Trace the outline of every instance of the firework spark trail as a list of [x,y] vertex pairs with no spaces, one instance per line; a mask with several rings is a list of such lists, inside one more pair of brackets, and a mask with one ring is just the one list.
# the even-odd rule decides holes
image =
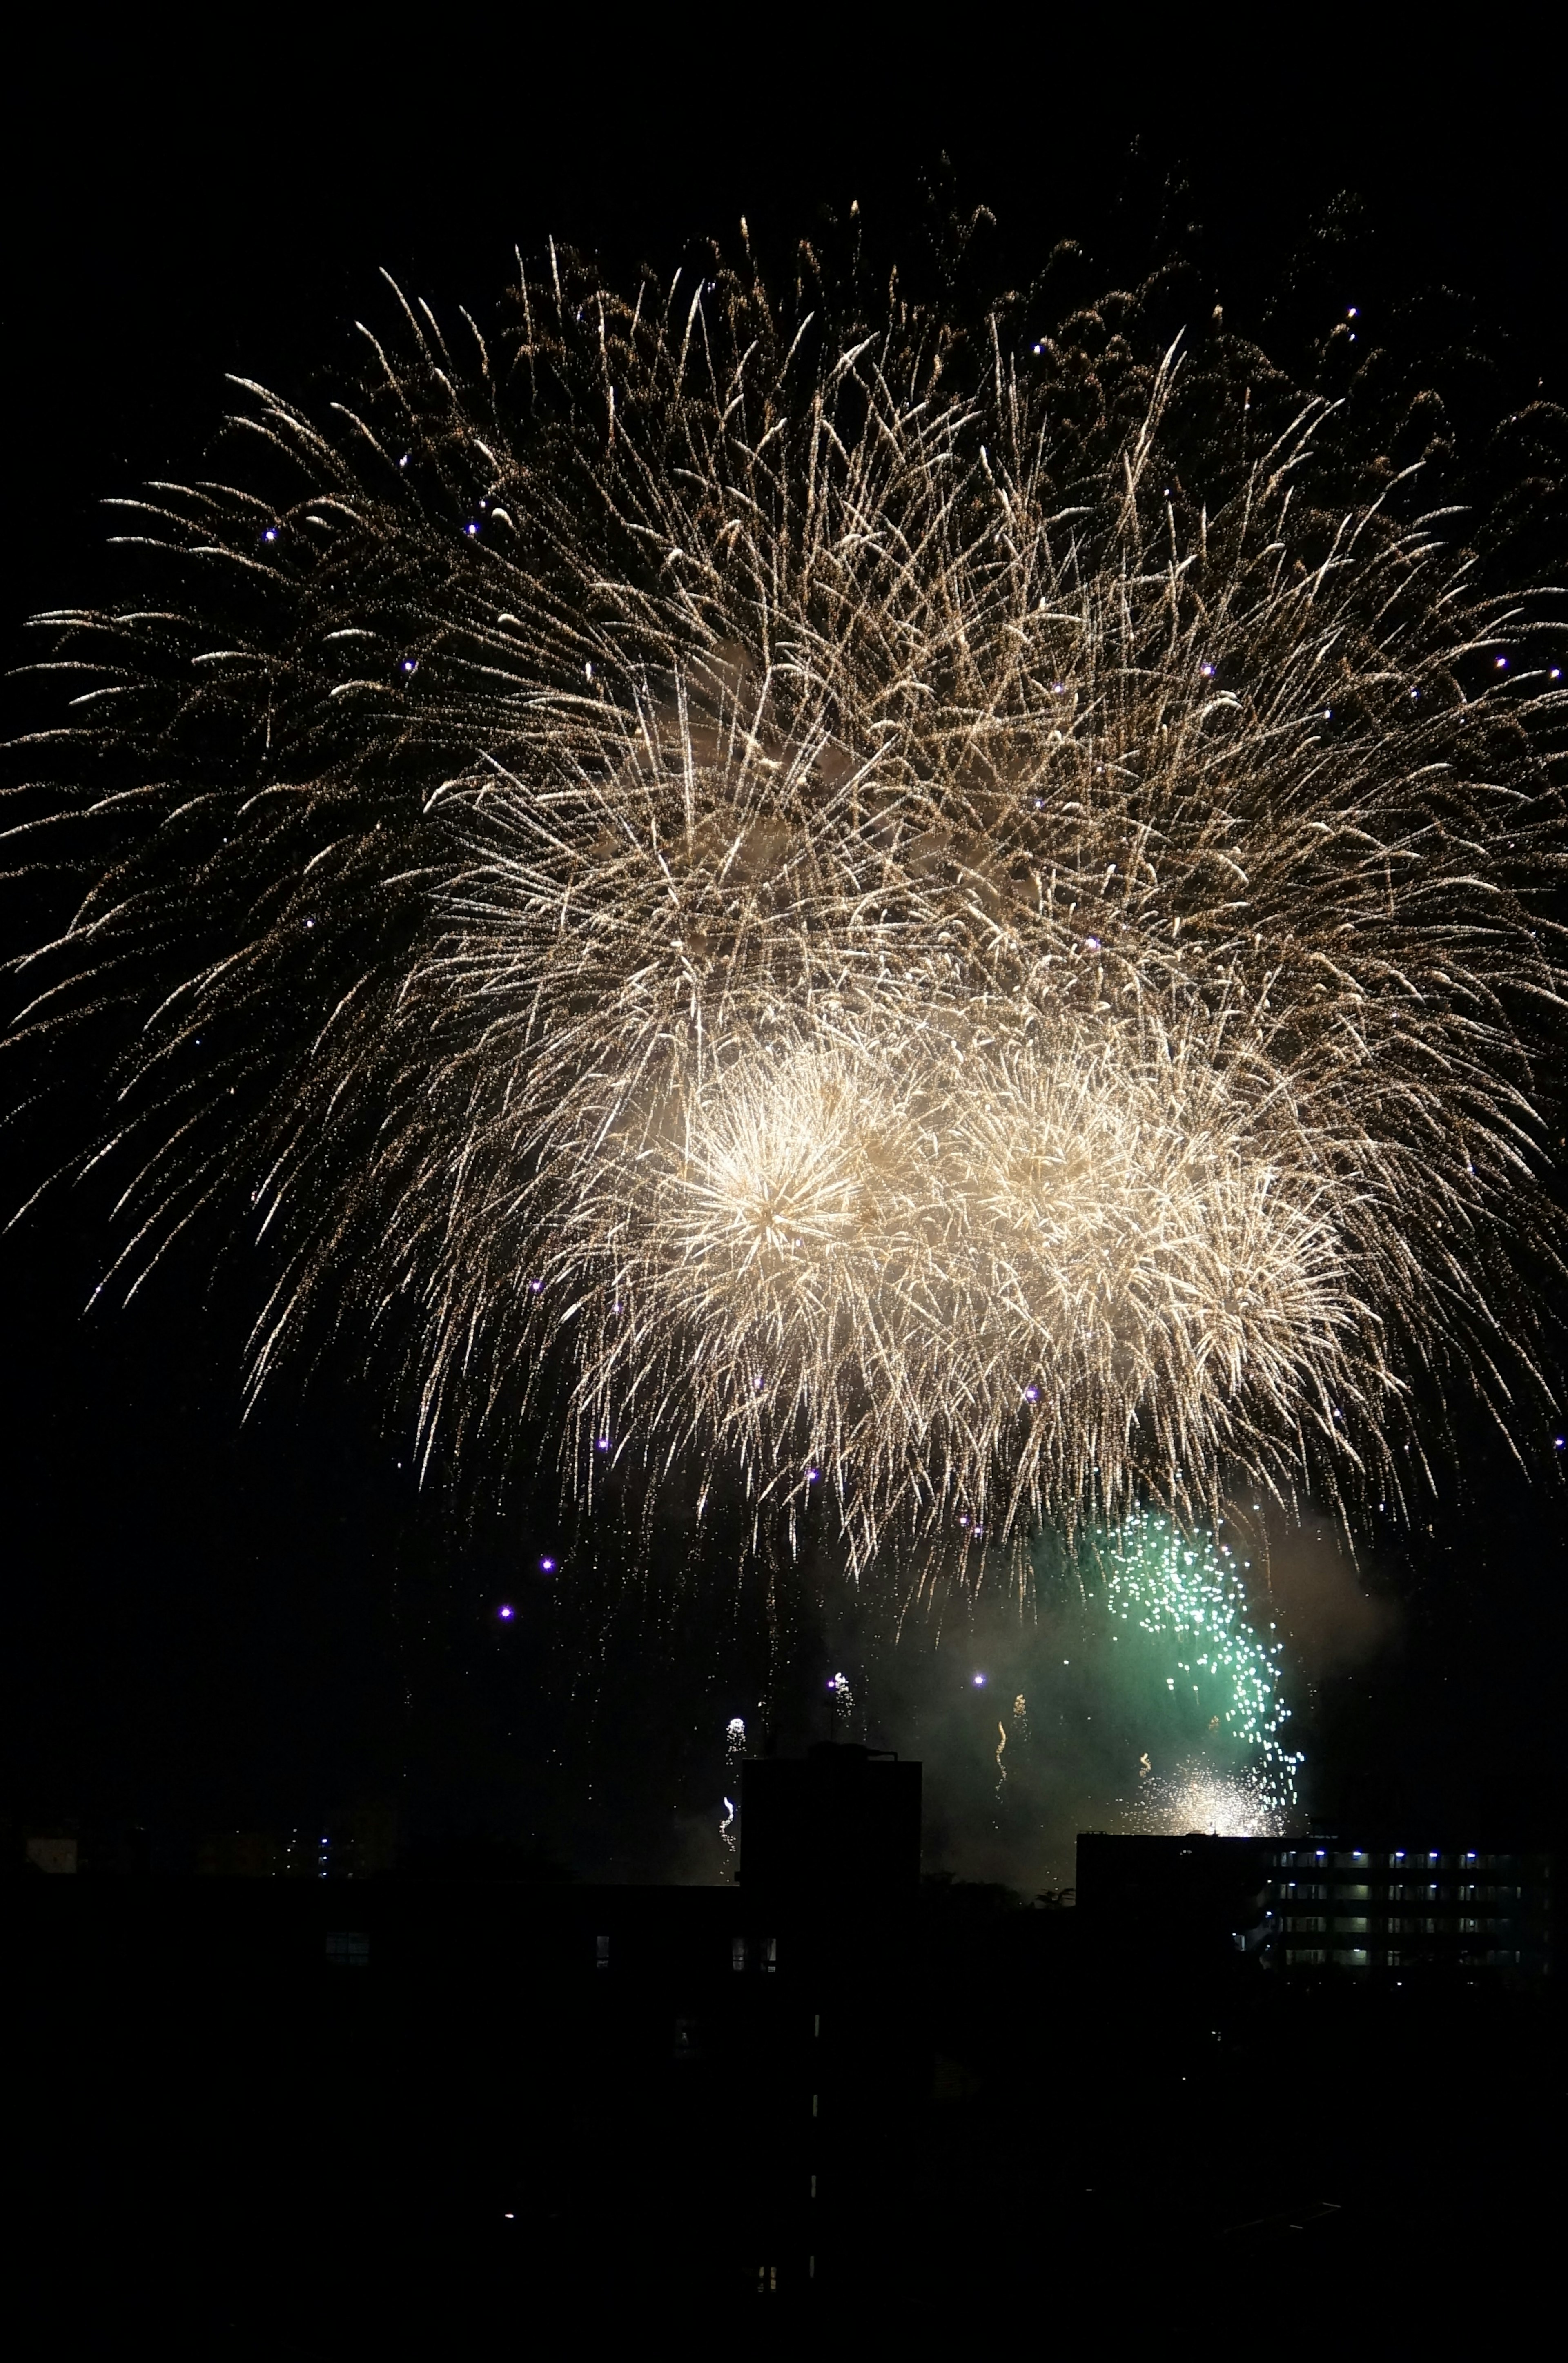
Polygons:
[[[1196,364],[1133,359],[1106,323],[1030,342],[992,321],[966,377],[951,324],[895,300],[886,316],[787,321],[760,281],[731,275],[624,303],[554,251],[503,343],[449,347],[422,305],[320,419],[241,383],[237,471],[132,504],[127,538],[174,580],[121,610],[51,616],[72,725],[44,738],[53,800],[114,840],[26,1018],[37,1035],[117,1004],[136,1015],[101,1153],[127,1159],[121,1272],[131,1284],[239,1173],[277,1275],[252,1339],[252,1383],[351,1311],[413,1353],[425,1455],[564,1391],[567,1481],[590,1504],[608,1469],[732,1473],[761,1517],[826,1503],[855,1568],[890,1544],[1119,1517],[1139,1501],[1210,1515],[1236,1470],[1283,1494],[1407,1492],[1405,1402],[1414,1372],[1466,1358],[1498,1403],[1504,1338],[1529,1359],[1508,1256],[1533,1234],[1535,1011],[1555,1004],[1561,970],[1533,897],[1562,849],[1545,736],[1560,693],[1529,671],[1528,616],[1484,598],[1406,480],[1328,514],[1311,494],[1332,412],[1293,397],[1261,444]],[[1189,483],[1171,453],[1208,408],[1211,483]],[[130,786],[60,790],[75,745]],[[1088,383],[1091,425],[1063,417]]]
[[[1215,1709],[1208,1728],[1228,1748],[1244,1750],[1248,1761],[1239,1773],[1197,1763],[1186,1765],[1176,1781],[1153,1769],[1146,1753],[1140,1758],[1139,1826],[1223,1827],[1220,1834],[1239,1834],[1244,1823],[1263,1832],[1285,1825],[1297,1805],[1297,1775],[1303,1758],[1285,1744],[1284,1732],[1291,1714],[1281,1692],[1282,1643],[1264,1638],[1250,1613],[1245,1578],[1252,1563],[1206,1532],[1187,1533],[1158,1514],[1137,1513],[1110,1533],[1086,1539],[1090,1559],[1099,1569],[1108,1616],[1177,1646],[1165,1685],[1174,1694],[1178,1685]],[[1180,1822],[1180,1815],[1201,1811],[1208,1820]]]
[[[725,1730],[725,1784],[739,1795],[741,1769],[745,1752],[746,1732],[744,1718],[736,1714],[728,1720]],[[734,1830],[737,1815],[735,1801],[726,1794],[723,1800],[724,1811],[719,1825],[719,1835],[727,1853],[738,1857],[738,1843]]]

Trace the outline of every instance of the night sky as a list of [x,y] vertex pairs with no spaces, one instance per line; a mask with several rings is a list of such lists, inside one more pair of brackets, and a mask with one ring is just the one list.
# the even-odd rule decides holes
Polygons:
[[[766,255],[859,199],[872,239],[910,253],[922,236],[922,183],[950,156],[958,200],[995,210],[997,281],[1027,276],[1064,236],[1087,244],[1102,284],[1132,277],[1179,239],[1235,323],[1289,341],[1357,302],[1372,332],[1398,298],[1451,289],[1498,411],[1538,388],[1568,402],[1562,279],[1568,254],[1568,196],[1549,111],[1556,59],[1369,50],[1310,25],[1286,80],[1176,43],[1131,74],[1083,40],[995,39],[966,59],[892,61],[870,47],[744,54],[731,28],[638,52],[588,18],[569,56],[536,30],[443,55],[385,27],[373,51],[160,52],[156,38],[39,50],[11,79],[5,120],[4,643],[15,665],[29,611],[102,594],[112,581],[99,501],[154,473],[199,473],[231,369],[296,394],[382,305],[379,266],[441,305],[487,313],[512,263],[553,233],[623,269],[749,220]],[[558,1552],[554,1472],[419,1492],[401,1409],[327,1356],[304,1392],[290,1379],[242,1426],[239,1348],[249,1304],[244,1259],[176,1262],[127,1312],[83,1311],[104,1261],[103,1201],[62,1193],[0,1242],[6,1321],[0,1809],[10,1823],[146,1824],[171,1866],[208,1829],[307,1824],[356,1801],[396,1800],[411,1830],[536,1840],[587,1874],[717,1876],[712,1831],[728,1716],[754,1713],[768,1650],[754,1602],[683,1598],[663,1566],[618,1598],[573,1599]],[[1533,1488],[1493,1437],[1462,1433],[1430,1534],[1378,1537],[1321,1631],[1303,1605],[1294,1640],[1315,1808],[1443,1828],[1544,1835],[1557,1822],[1563,1508],[1550,1427],[1532,1414],[1518,1440]],[[778,1739],[830,1736],[823,1678],[850,1660],[867,1736],[927,1758],[933,1847],[955,1869],[999,1868],[973,1844],[984,1752],[954,1701],[991,1630],[915,1636],[896,1678],[881,1672],[870,1607],[818,1614],[799,1603],[778,1637]],[[70,1093],[60,1115],[9,1128],[0,1182],[7,1212],[69,1143]],[[11,879],[3,908],[7,947],[25,942],[60,904],[56,889]],[[38,709],[12,684],[7,736]]]

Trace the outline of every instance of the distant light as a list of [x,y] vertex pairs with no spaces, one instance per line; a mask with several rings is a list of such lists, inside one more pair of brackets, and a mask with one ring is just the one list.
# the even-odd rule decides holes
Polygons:
[[611,1439],[608,1436],[602,1436],[597,1439],[596,1448],[602,1453],[609,1450]]
[[547,1573],[554,1571],[557,1564],[554,1559],[547,1556],[542,1558],[539,1562],[541,1570]]
[[1039,1391],[1037,1387],[1031,1385],[1023,1390],[1025,1401],[1035,1402],[1039,1399]]
[[987,1678],[983,1672],[977,1672],[972,1678],[973,1685],[977,1687],[985,1685]]
[[1506,656],[1500,655],[1495,660],[1496,669],[1506,669],[1508,661]]
[[402,671],[406,674],[412,674],[415,670],[415,660],[412,659],[403,659],[402,665]]
[[497,1611],[498,1617],[502,1621],[511,1621],[515,1614],[513,1606],[509,1604],[502,1604]]
[[814,1467],[808,1470],[807,1474],[807,1480],[808,1483],[818,1481],[820,1475],[820,1470]]
[[262,536],[263,541],[269,543],[275,542],[278,537],[276,528],[266,528]]
[[465,527],[465,533],[470,537],[476,536],[479,530],[478,523],[470,522]]

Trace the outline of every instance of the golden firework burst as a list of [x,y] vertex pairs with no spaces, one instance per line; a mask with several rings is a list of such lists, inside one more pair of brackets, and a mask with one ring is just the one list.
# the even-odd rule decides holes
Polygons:
[[[1083,317],[1054,342],[992,321],[967,343],[916,308],[785,323],[754,274],[624,301],[554,256],[543,282],[520,282],[509,338],[453,353],[422,308],[319,420],[248,384],[235,422],[251,463],[134,505],[134,538],[176,577],[156,600],[53,617],[84,741],[113,759],[116,788],[82,809],[115,836],[29,1023],[119,1000],[137,1014],[116,1077],[134,1266],[242,1175],[277,1275],[253,1341],[258,1384],[313,1326],[357,1306],[414,1357],[426,1451],[550,1398],[571,1487],[590,1498],[607,1465],[731,1472],[760,1512],[828,1503],[856,1567],[889,1541],[1214,1504],[1237,1470],[1279,1492],[1376,1481],[1397,1493],[1413,1374],[1455,1356],[1491,1387],[1498,1347],[1519,1348],[1510,1246],[1534,1234],[1536,1012],[1556,1009],[1562,971],[1536,896],[1561,849],[1551,731],[1560,694],[1522,607],[1484,594],[1408,475],[1330,506],[1320,446],[1339,431],[1321,402],[1229,402],[1225,379]],[[1091,349],[1096,401],[1088,427],[1063,418]]]

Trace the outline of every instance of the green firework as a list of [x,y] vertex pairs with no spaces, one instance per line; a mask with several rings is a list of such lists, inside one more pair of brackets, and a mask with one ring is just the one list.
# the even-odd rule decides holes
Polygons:
[[1153,1729],[1168,1747],[1198,1746],[1210,1761],[1244,1772],[1261,1804],[1277,1813],[1295,1805],[1300,1756],[1284,1741],[1290,1713],[1282,1692],[1281,1643],[1256,1628],[1245,1584],[1251,1563],[1206,1529],[1185,1530],[1162,1514],[1142,1511],[1092,1539],[1083,1570],[1097,1570],[1110,1628],[1118,1641],[1135,1645],[1121,1657],[1121,1679],[1143,1693]]

